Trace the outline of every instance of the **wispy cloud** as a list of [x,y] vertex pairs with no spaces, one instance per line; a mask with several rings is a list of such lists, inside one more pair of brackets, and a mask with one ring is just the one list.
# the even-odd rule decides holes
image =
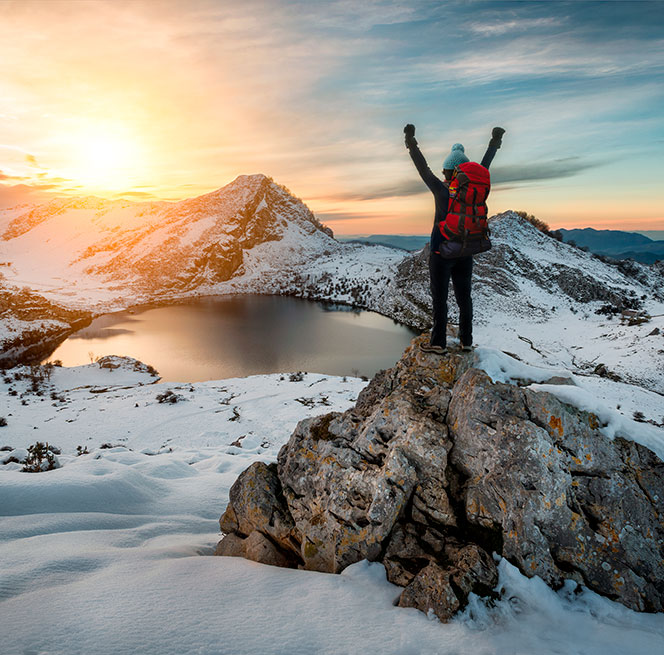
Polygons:
[[427,190],[419,179],[398,182],[394,184],[369,188],[365,190],[347,192],[338,194],[334,197],[339,200],[346,201],[353,200],[358,201],[416,195]]
[[603,164],[583,160],[579,157],[570,157],[551,161],[532,161],[514,165],[497,165],[491,176],[493,184],[501,184],[565,178],[576,176],[589,169],[598,167]]
[[473,23],[469,25],[470,31],[480,35],[491,36],[501,36],[509,33],[531,31],[561,26],[568,20],[567,17],[541,17],[539,18],[530,18],[499,21],[492,23]]

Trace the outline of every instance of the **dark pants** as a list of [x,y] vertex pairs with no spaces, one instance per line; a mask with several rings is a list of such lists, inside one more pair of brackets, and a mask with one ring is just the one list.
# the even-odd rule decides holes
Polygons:
[[446,259],[432,252],[429,257],[430,286],[433,304],[433,325],[431,339],[431,345],[446,347],[447,306],[448,291],[450,278],[452,279],[456,301],[459,307],[460,320],[459,325],[459,337],[462,345],[467,346],[472,345],[472,315],[471,282],[473,263],[472,256],[450,259]]

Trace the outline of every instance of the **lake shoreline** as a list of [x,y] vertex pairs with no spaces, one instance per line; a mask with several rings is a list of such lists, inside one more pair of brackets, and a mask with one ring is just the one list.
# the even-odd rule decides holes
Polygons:
[[[304,299],[298,296],[282,294],[208,294],[133,304],[124,309],[95,315],[89,326],[66,335],[51,346],[46,354],[31,360],[41,362],[60,359],[66,367],[92,362],[95,357],[109,354],[130,356],[155,366],[167,381],[177,359],[186,351],[194,371],[191,381],[299,370],[337,375],[371,375],[392,363],[393,356],[398,356],[417,331],[381,314],[345,303]],[[213,361],[225,371],[208,374],[200,373]],[[144,330],[155,331],[150,340]],[[391,353],[383,364],[384,353]],[[184,379],[182,373],[173,379]],[[358,363],[349,363],[354,356]]]

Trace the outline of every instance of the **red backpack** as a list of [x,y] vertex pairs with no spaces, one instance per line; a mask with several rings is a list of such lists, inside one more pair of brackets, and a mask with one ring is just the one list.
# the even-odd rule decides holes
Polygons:
[[[462,254],[476,254],[491,249],[491,243],[489,239],[488,214],[486,200],[490,191],[490,175],[488,169],[475,162],[467,162],[456,167],[454,180],[450,186],[450,196],[447,215],[445,220],[438,225],[444,240],[462,243]],[[455,182],[457,192],[453,195]]]

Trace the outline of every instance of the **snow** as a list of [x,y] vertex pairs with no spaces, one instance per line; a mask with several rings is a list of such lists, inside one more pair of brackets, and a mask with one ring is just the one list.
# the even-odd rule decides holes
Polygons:
[[599,419],[601,424],[600,431],[608,438],[612,439],[617,436],[632,440],[648,448],[657,454],[660,459],[664,460],[664,428],[636,421],[625,416],[620,412],[610,408],[598,399],[589,391],[585,389],[566,386],[543,384],[534,384],[529,387],[534,390],[548,392],[554,395],[564,402],[585,411],[594,413]]
[[[216,457],[218,452],[245,457],[257,455],[276,457],[279,447],[288,439],[298,420],[313,415],[345,409],[353,402],[366,382],[358,378],[340,378],[307,372],[300,381],[292,381],[289,374],[274,374],[196,383],[159,383],[145,370],[134,371],[137,361],[130,358],[112,358],[125,363],[117,369],[101,368],[98,363],[74,367],[54,367],[41,396],[29,392],[30,377],[0,383],[0,397],[7,401],[8,426],[0,434],[1,444],[25,448],[36,440],[46,441],[61,448],[63,455],[73,456],[78,445],[92,449],[108,443],[136,450],[147,449],[151,452],[174,451],[186,458]],[[159,402],[156,397],[170,390],[182,399],[175,403]],[[16,367],[10,373],[29,376],[29,367]],[[7,396],[9,388],[17,392],[16,396]]]
[[565,369],[554,369],[530,365],[509,355],[502,351],[487,347],[477,347],[475,351],[478,367],[485,371],[491,378],[493,382],[511,383],[515,384],[523,380],[530,380],[534,382],[542,382],[556,376],[564,378],[574,384],[574,376]]
[[[418,611],[393,606],[401,590],[387,582],[382,564],[359,562],[338,575],[273,568],[240,559],[210,556],[220,536],[217,520],[227,504],[229,489],[239,473],[255,460],[272,461],[300,418],[349,407],[366,382],[307,373],[300,382],[285,374],[188,384],[161,384],[131,359],[113,358],[114,370],[97,365],[54,369],[41,397],[28,392],[28,379],[0,384],[0,396],[9,421],[0,438],[20,450],[38,438],[60,447],[62,468],[38,474],[21,473],[18,465],[0,466],[0,562],[0,636],[3,654],[43,653],[69,655],[266,653],[356,653],[476,655],[571,653],[618,655],[657,652],[664,637],[664,616],[639,614],[586,590],[573,591],[571,583],[556,593],[537,578],[527,579],[503,559],[499,563],[498,601],[493,605],[476,597],[452,623],[444,625]],[[547,380],[553,371],[526,365],[487,349],[477,354],[497,376]],[[173,404],[157,403],[156,396],[169,388],[187,399]],[[83,441],[90,453],[76,457],[74,448]],[[229,420],[236,406],[241,418]],[[21,394],[7,396],[9,385]],[[101,443],[122,444],[100,449]],[[51,392],[65,401],[50,399]],[[303,405],[298,399],[315,399]]]
[[[494,382],[518,384],[534,390],[551,393],[564,402],[585,411],[594,413],[600,421],[600,431],[609,439],[619,436],[637,442],[655,452],[664,461],[664,403],[660,394],[640,387],[597,377],[574,375],[567,370],[534,366],[518,360],[501,351],[485,347],[476,348],[476,366],[486,372]],[[660,424],[654,425],[632,419],[627,414],[640,411],[646,419]],[[563,378],[556,380],[553,384],[553,378]]]

